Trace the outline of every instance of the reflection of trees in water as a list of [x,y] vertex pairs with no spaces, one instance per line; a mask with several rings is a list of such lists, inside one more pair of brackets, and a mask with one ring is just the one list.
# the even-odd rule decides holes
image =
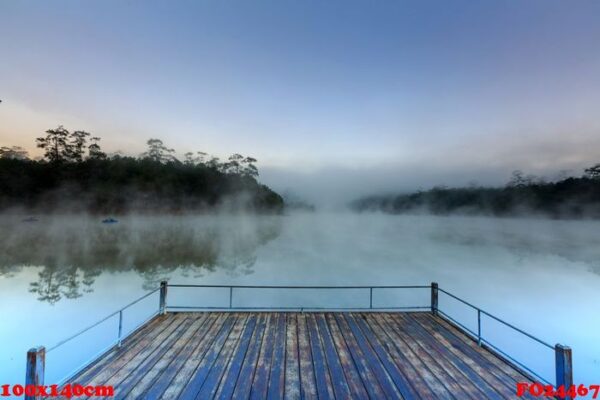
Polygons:
[[19,219],[0,225],[0,275],[10,276],[30,266],[42,266],[36,281],[30,284],[30,292],[37,294],[40,301],[55,303],[63,298],[74,299],[92,291],[95,279],[103,273],[134,271],[144,278],[143,288],[148,289],[156,287],[159,281],[167,277],[176,270],[189,277],[197,277],[217,269],[224,269],[233,274],[250,274],[256,261],[255,250],[280,235],[280,222],[278,217],[175,217],[135,218],[125,218],[118,224],[108,226],[83,218],[70,218],[65,222],[41,220],[34,224],[22,224]]

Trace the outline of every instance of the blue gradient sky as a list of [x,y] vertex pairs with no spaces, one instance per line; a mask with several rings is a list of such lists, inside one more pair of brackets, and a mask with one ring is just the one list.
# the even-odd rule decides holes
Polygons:
[[600,160],[600,1],[555,1],[93,1],[2,1],[0,8],[0,145],[17,144],[33,149],[34,138],[47,128],[61,124],[71,129],[85,129],[103,137],[106,150],[136,154],[143,151],[145,139],[158,136],[181,153],[198,149],[222,156],[237,152],[258,157],[267,184],[345,190],[367,179],[360,191],[403,189],[470,182],[500,183],[516,168],[536,173],[553,174],[564,169],[575,171]]

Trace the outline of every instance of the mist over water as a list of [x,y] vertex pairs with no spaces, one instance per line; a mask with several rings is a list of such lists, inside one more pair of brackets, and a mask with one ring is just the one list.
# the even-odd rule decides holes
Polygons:
[[275,217],[254,218],[240,214],[226,217],[213,215],[198,217],[191,216],[167,217],[135,216],[120,217],[113,223],[101,223],[101,218],[83,216],[55,215],[36,218],[17,216],[3,217],[0,229],[0,275],[12,276],[31,267],[40,267],[37,280],[31,283],[31,292],[38,294],[38,300],[54,303],[64,299],[78,298],[94,290],[94,284],[97,277],[109,273],[135,272],[144,279],[143,289],[149,290],[154,288],[173,271],[189,273],[191,277],[199,277],[218,268],[227,270],[232,273],[247,273],[256,261],[255,249],[276,237],[281,229],[281,221]]
[[[114,224],[102,224],[99,218],[84,216],[38,216],[35,222],[23,222],[23,216],[7,215],[0,217],[0,289],[5,300],[0,306],[3,321],[0,340],[12,345],[0,347],[0,375],[6,383],[23,380],[25,353],[33,345],[51,345],[135,299],[167,278],[171,283],[279,285],[427,285],[434,280],[442,287],[552,344],[560,342],[573,348],[576,383],[595,384],[600,371],[599,314],[600,290],[600,222],[535,219],[505,219],[472,217],[393,216],[376,213],[357,214],[317,212],[275,216],[224,215],[146,216],[126,216]],[[258,291],[240,290],[234,296],[234,306],[295,306],[368,307],[368,291]],[[47,382],[57,381],[111,343],[116,333],[115,320],[48,354]],[[483,335],[553,382],[554,354],[488,320],[483,320]],[[227,306],[228,293],[216,290],[171,289],[168,296],[169,305]],[[374,306],[429,306],[429,290],[397,291],[387,290],[374,293]],[[156,310],[157,297],[152,295],[124,315],[125,332]],[[439,307],[471,328],[476,326],[476,314],[441,294]]]

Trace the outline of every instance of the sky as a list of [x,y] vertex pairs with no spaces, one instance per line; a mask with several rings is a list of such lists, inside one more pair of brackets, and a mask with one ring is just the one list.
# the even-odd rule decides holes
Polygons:
[[1,0],[0,13],[0,145],[21,145],[36,156],[35,138],[54,126],[85,130],[102,137],[105,151],[136,155],[142,152],[147,138],[159,138],[179,152],[203,151],[223,157],[236,152],[258,158],[262,181],[279,190],[289,189],[313,199],[326,196],[340,199],[374,192],[425,189],[435,185],[504,184],[514,169],[551,177],[569,172],[579,175],[584,167],[600,162],[600,2],[595,0],[463,1],[322,1],[300,0],[246,1],[31,1]]

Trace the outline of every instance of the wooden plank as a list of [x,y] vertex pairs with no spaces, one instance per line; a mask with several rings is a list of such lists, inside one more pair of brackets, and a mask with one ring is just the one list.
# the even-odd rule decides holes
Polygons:
[[[173,380],[190,356],[202,341],[213,324],[215,323],[217,316],[210,313],[200,314],[199,328],[185,345],[181,351],[159,376],[153,379],[143,396],[145,400],[164,398],[163,395]],[[131,393],[132,396],[137,394],[137,386]]]
[[433,372],[454,395],[458,395],[463,398],[469,398],[477,400],[483,397],[498,400],[498,394],[493,391],[485,392],[490,389],[486,387],[479,390],[468,378],[469,371],[462,371],[456,367],[453,362],[456,358],[442,346],[438,346],[438,342],[432,337],[422,335],[408,321],[403,318],[395,318],[400,314],[386,317],[391,330],[403,340],[405,344],[423,359]]
[[498,370],[502,371],[504,376],[511,378],[514,383],[518,382],[529,381],[529,379],[512,366],[499,358],[490,352],[478,346],[475,341],[470,338],[464,333],[449,323],[444,319],[440,317],[433,317],[425,313],[419,316],[419,321],[425,326],[427,325],[439,328],[448,333],[478,353],[482,357],[494,365]]
[[[116,400],[127,398],[137,398],[142,395],[171,363],[176,361],[180,353],[194,336],[201,326],[206,316],[202,316],[199,318],[189,319],[190,326],[178,336],[170,347],[163,352],[158,352],[153,356],[153,360],[148,363],[147,367],[139,368],[135,371],[124,381],[120,385],[118,391],[115,395]],[[144,396],[145,400],[148,397]]]
[[241,369],[246,357],[248,349],[255,332],[257,324],[258,316],[256,313],[252,313],[249,317],[234,352],[231,357],[226,373],[224,374],[218,390],[216,393],[216,398],[228,399],[232,397],[237,384]]
[[172,400],[177,398],[184,388],[201,362],[213,343],[218,337],[218,335],[228,317],[228,315],[224,313],[210,313],[216,320],[202,339],[197,345],[193,353],[185,360],[183,365],[164,392],[160,398],[163,400]]
[[434,332],[442,337],[467,356],[471,357],[484,365],[488,365],[491,372],[510,386],[518,382],[530,380],[512,366],[501,360],[489,351],[477,345],[477,343],[460,330],[449,323],[444,319],[440,317],[433,318],[427,314],[421,314],[414,319],[421,324],[424,328]]
[[[401,325],[405,334],[412,339],[408,345],[413,347],[418,346],[430,355],[431,358],[436,360],[440,365],[465,392],[465,395],[477,400],[483,397],[490,399],[500,399],[505,397],[495,390],[494,386],[490,385],[459,357],[452,353],[440,342],[426,331],[412,318],[404,313],[392,316],[388,316],[389,325],[393,327],[394,324]],[[504,394],[514,395],[514,392]]]
[[355,328],[359,329],[371,346],[393,381],[403,398],[410,399],[421,398],[419,394],[411,385],[407,378],[396,365],[391,357],[375,336],[361,316],[351,313],[346,315],[349,324],[353,332],[357,332]]
[[419,338],[407,334],[404,330],[404,326],[400,329],[396,329],[397,323],[389,324],[387,323],[383,314],[379,314],[374,316],[370,319],[373,324],[378,324],[398,350],[413,367],[423,378],[429,387],[442,398],[473,398],[469,392],[464,390],[453,378],[451,374],[439,365],[438,361],[427,352],[419,343]]
[[284,390],[285,365],[286,333],[286,323],[287,313],[278,313],[277,332],[276,330],[275,346],[273,352],[273,357],[269,379],[269,385],[267,394],[267,398],[272,399],[279,399],[283,398]]
[[426,313],[246,313],[240,314],[218,313],[177,313],[155,318],[124,341],[121,349],[108,352],[70,381],[94,385],[114,385],[116,398],[173,399],[218,398],[261,399],[268,398],[311,399],[344,398],[369,399],[390,398],[427,398],[493,399],[514,398],[516,381],[530,381],[513,367],[479,346],[462,332],[444,320]]
[[333,387],[334,393],[336,398],[350,398],[352,397],[349,386],[347,381],[337,353],[330,333],[325,321],[323,314],[317,313],[315,317],[319,334],[322,342]]
[[90,385],[117,385],[123,379],[150,355],[162,343],[181,327],[186,320],[185,315],[179,315],[174,317],[168,326],[157,336],[153,338],[148,338],[142,341],[140,350],[136,352],[130,351],[128,355],[119,359],[119,362],[111,363],[89,382]]
[[[502,370],[485,356],[493,356],[483,349],[478,347],[475,342],[471,341],[471,345],[459,336],[466,336],[462,333],[455,330],[456,334],[450,331],[442,322],[441,318],[430,319],[428,315],[423,314],[412,317],[425,329],[429,332],[450,351],[465,362],[496,390],[506,390],[506,388],[514,393],[516,386],[516,381],[512,380],[508,372],[517,373],[514,370],[505,364],[506,370]],[[526,394],[523,398],[533,398]],[[521,381],[528,381],[524,376]]]
[[[442,382],[443,372],[440,368],[432,372],[428,367],[433,360],[430,359],[422,360],[423,354],[416,354],[397,337],[392,335],[389,331],[389,327],[381,325],[379,319],[382,317],[378,314],[367,314],[362,316],[369,326],[375,336],[383,346],[396,365],[404,374],[418,393],[421,398],[428,399],[453,399],[452,391],[445,387]],[[441,377],[436,374],[442,374]],[[460,388],[456,389],[460,392]]]
[[259,316],[258,324],[251,339],[247,353],[241,368],[240,372],[232,398],[235,399],[248,399],[251,392],[253,380],[258,362],[259,357],[268,320],[268,315],[262,312]]
[[336,351],[350,390],[352,398],[361,399],[368,399],[369,397],[362,380],[355,365],[354,361],[347,347],[343,336],[331,312],[324,315],[326,325],[332,337],[334,346]]
[[126,374],[119,376],[117,375],[110,379],[108,384],[115,386],[115,394],[114,398],[118,400],[126,398],[130,390],[140,382],[158,362],[164,363],[165,357],[168,360],[177,353],[171,349],[176,348],[180,337],[188,338],[195,331],[191,329],[194,321],[190,318],[186,318],[183,324],[179,327],[162,343],[153,350],[144,360],[128,369]]
[[158,316],[140,329],[133,336],[126,338],[121,348],[115,348],[104,356],[92,363],[69,381],[73,384],[77,383],[83,385],[87,385],[97,376],[107,368],[111,368],[115,369],[123,365],[132,358],[173,322],[174,314],[163,316]]
[[300,394],[301,399],[317,399],[317,392],[313,366],[312,353],[311,355],[310,341],[307,328],[306,316],[303,312],[297,315],[298,340],[299,354],[300,382],[301,393]]
[[200,399],[206,399],[214,397],[218,389],[220,383],[229,365],[230,360],[245,328],[248,320],[248,313],[238,314],[236,322],[229,336],[223,345],[222,349],[205,380],[196,397]]
[[339,356],[351,390],[353,391],[354,395],[367,398],[372,397],[380,398],[384,396],[383,392],[374,376],[369,376],[369,371],[356,356],[357,352],[350,350],[351,346],[356,345],[351,334],[344,332],[336,320],[333,313],[327,313],[325,316]]
[[330,373],[325,359],[325,355],[319,334],[317,328],[315,319],[313,314],[307,314],[306,318],[312,355],[313,359],[313,366],[315,374],[317,391],[319,399],[331,399],[335,398]]
[[207,377],[213,364],[218,357],[224,344],[230,333],[237,319],[236,314],[229,314],[226,320],[217,335],[215,339],[211,344],[209,348],[194,372],[191,378],[183,389],[179,396],[179,399],[184,400],[188,400],[195,399]]
[[[382,371],[378,371],[374,364],[379,362],[376,355],[372,351],[367,344],[363,343],[359,344],[358,339],[354,337],[346,321],[338,312],[333,315],[338,325],[354,361],[363,383],[370,397],[376,399],[387,397],[388,398],[399,398],[400,394],[396,391],[395,386],[383,367],[381,366]],[[380,382],[377,375],[379,375],[383,382]]]
[[300,379],[299,364],[298,345],[297,322],[297,314],[287,314],[286,342],[285,373],[284,397],[287,399],[298,399],[301,397],[300,388]]
[[253,384],[251,388],[251,399],[262,399],[266,398],[267,394],[270,370],[273,356],[273,352],[275,345],[274,341],[276,334],[278,315],[275,313],[269,313],[265,335],[257,363],[253,380]]

